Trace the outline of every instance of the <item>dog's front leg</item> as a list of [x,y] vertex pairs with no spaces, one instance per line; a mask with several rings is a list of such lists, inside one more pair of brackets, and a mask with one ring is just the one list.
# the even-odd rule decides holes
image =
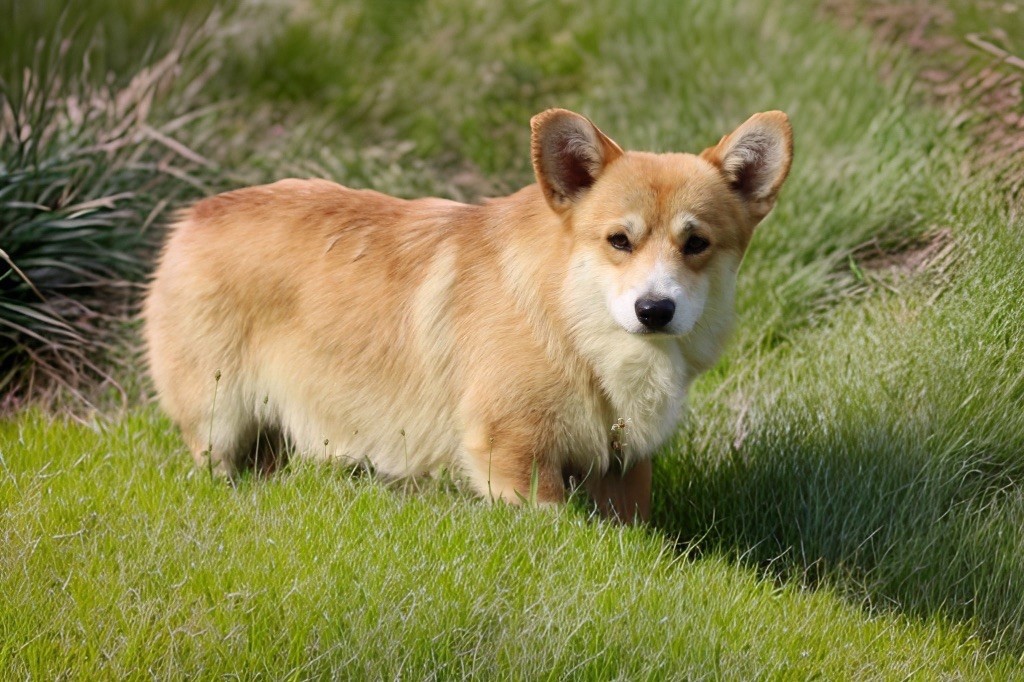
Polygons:
[[566,493],[560,467],[555,466],[541,455],[529,448],[530,442],[526,437],[509,437],[506,432],[467,442],[464,447],[465,455],[465,468],[478,494],[492,500],[502,500],[514,504],[558,504],[565,501]]
[[615,519],[627,524],[650,521],[651,506],[652,463],[649,458],[634,463],[626,472],[616,466],[602,476],[588,476],[584,484],[603,516]]

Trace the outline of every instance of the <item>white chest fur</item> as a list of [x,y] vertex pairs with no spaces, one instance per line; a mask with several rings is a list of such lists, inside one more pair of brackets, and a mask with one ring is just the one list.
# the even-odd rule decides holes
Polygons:
[[677,340],[670,337],[641,337],[614,330],[609,333],[589,336],[581,349],[596,374],[604,408],[600,410],[598,419],[604,418],[602,447],[609,451],[612,443],[624,463],[647,457],[675,432],[682,414],[688,387],[687,366]]

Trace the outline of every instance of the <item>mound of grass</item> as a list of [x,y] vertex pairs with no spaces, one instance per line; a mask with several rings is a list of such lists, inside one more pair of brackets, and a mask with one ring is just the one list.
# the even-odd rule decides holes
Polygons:
[[984,637],[1018,653],[1024,648],[1024,537],[1020,521],[1024,516],[1024,415],[1020,408],[1024,392],[1024,324],[1016,310],[1024,290],[1014,244],[1023,223],[1004,210],[949,207],[950,217],[965,229],[958,248],[978,254],[933,303],[934,291],[876,292],[867,305],[848,305],[830,313],[828,325],[789,343],[783,352],[734,358],[727,379],[717,385],[706,382],[696,398],[692,425],[660,463],[663,489],[679,492],[663,499],[659,525],[683,538],[700,538],[702,546],[808,585],[830,583],[873,609],[899,608],[916,614],[944,613],[957,620],[974,622]]
[[467,499],[433,487],[408,495],[330,467],[297,465],[272,480],[243,479],[234,489],[190,467],[166,421],[144,411],[114,426],[94,428],[54,423],[33,413],[0,428],[0,591],[0,669],[7,677],[114,676],[255,676],[308,678],[491,677],[618,679],[793,677],[1005,677],[1012,669],[1007,660],[987,660],[980,643],[942,620],[866,615],[826,589],[808,592],[793,584],[772,584],[720,557],[678,558],[658,534],[598,522],[573,509],[519,509]]

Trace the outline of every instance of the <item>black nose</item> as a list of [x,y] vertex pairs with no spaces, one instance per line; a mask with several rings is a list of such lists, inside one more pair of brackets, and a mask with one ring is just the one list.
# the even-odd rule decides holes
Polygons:
[[651,329],[660,329],[669,323],[674,315],[675,307],[674,301],[670,299],[639,299],[635,305],[635,311],[638,318],[645,326]]

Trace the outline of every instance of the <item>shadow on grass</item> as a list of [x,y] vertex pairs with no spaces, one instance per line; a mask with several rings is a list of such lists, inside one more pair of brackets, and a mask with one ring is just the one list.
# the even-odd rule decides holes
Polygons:
[[781,432],[764,434],[719,457],[685,447],[656,461],[654,526],[692,553],[718,551],[777,580],[795,580],[811,586],[825,584],[870,610],[898,610],[921,618],[935,615],[965,621],[999,650],[1024,654],[1024,516],[1024,460],[1001,447],[998,454],[972,442],[936,454],[927,441],[866,429],[858,437],[809,439]]

